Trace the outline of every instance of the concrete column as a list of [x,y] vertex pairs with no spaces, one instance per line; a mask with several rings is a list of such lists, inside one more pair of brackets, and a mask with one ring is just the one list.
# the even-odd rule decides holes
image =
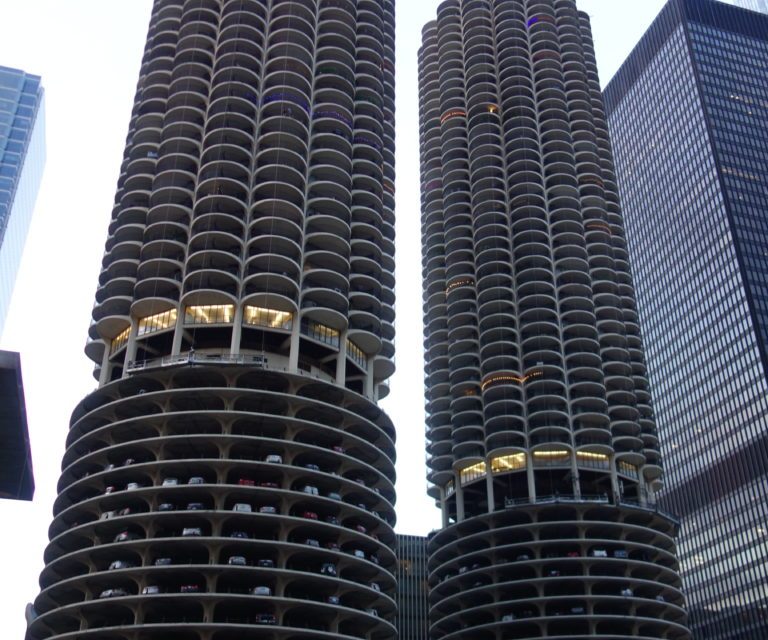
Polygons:
[[536,496],[535,477],[533,465],[533,457],[531,453],[527,453],[526,467],[528,486],[529,499],[532,503],[536,501]]
[[610,472],[612,493],[614,502],[618,503],[620,497],[620,493],[618,477],[616,468],[617,464],[615,457],[611,458]]
[[295,314],[292,329],[290,341],[289,359],[288,368],[289,372],[296,373],[298,369],[300,339],[301,317],[300,318],[300,312]]
[[442,528],[446,528],[449,523],[446,492],[444,487],[440,487],[440,498],[441,512]]
[[457,522],[461,522],[465,519],[465,515],[463,493],[463,488],[460,481],[460,474],[455,474],[455,491],[457,511]]
[[124,365],[122,376],[123,378],[127,378],[127,369],[130,362],[135,361],[137,349],[137,344],[136,344],[138,329],[138,323],[135,319],[131,319],[131,327],[126,347]]
[[365,386],[365,395],[370,398],[376,400],[375,395],[375,383],[373,371],[374,367],[374,357],[368,357],[367,362],[367,366]]
[[109,382],[111,376],[112,366],[109,358],[110,358],[111,341],[106,341],[104,353],[102,359],[98,383],[100,387]]
[[176,326],[174,332],[171,355],[179,355],[181,347],[184,328],[184,306],[179,306],[177,313],[177,317]]
[[490,459],[486,461],[486,484],[488,507],[488,512],[491,513],[495,510],[495,502],[493,480],[493,476]]
[[346,378],[347,341],[348,330],[340,331],[339,342],[339,350],[336,365],[336,384],[340,386],[345,386]]
[[239,302],[236,306],[233,324],[230,354],[234,356],[239,355],[242,331],[243,309],[243,305]]
[[572,487],[573,495],[578,498],[581,494],[579,472],[576,460],[576,455],[573,451],[571,458],[571,467]]

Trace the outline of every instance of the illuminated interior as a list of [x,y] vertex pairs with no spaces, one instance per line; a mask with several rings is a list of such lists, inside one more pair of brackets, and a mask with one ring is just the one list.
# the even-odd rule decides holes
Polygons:
[[176,308],[140,319],[138,323],[138,331],[137,335],[141,336],[154,333],[162,330],[171,328],[175,326],[178,314]]
[[514,453],[516,454],[505,455],[493,458],[491,461],[491,467],[492,473],[501,473],[525,468],[527,457],[525,453]]
[[232,324],[234,316],[234,305],[203,305],[199,306],[188,306],[185,310],[185,314],[184,325],[190,325],[225,324]]
[[282,311],[253,306],[245,306],[243,313],[243,324],[250,326],[259,326],[279,329],[290,330],[293,325],[293,312]]
[[130,334],[130,327],[128,327],[119,334],[114,338],[112,340],[110,346],[110,354],[113,354],[126,345]]

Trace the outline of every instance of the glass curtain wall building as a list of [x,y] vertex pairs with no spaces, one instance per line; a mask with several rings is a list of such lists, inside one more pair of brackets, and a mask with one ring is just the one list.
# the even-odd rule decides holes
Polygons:
[[45,134],[44,95],[40,77],[16,69],[0,66],[0,336],[2,331],[13,291],[16,276],[31,220],[45,162]]
[[86,353],[94,362],[98,388],[74,407],[42,575],[27,639],[129,640],[388,639],[395,636],[395,431],[377,403],[394,368],[394,0],[155,0],[96,295]]
[[733,4],[737,6],[755,11],[759,11],[764,13],[768,13],[768,0],[729,0],[730,4]]
[[570,0],[448,0],[439,6],[436,20],[425,25],[419,57],[423,287],[429,490],[443,512],[443,527],[429,541],[430,633],[433,640],[494,640],[498,638],[689,638],[675,548],[676,520],[656,508],[662,470],[610,149],[588,17]]
[[666,503],[682,518],[681,560],[695,637],[701,640],[762,639],[768,636],[766,581],[768,451],[768,229],[768,17],[707,0],[671,0],[604,91],[647,351],[657,417],[667,465]]
[[397,627],[399,640],[429,640],[427,545],[427,537],[401,534],[397,534],[397,551],[398,563],[396,576],[397,580],[396,602],[398,606]]

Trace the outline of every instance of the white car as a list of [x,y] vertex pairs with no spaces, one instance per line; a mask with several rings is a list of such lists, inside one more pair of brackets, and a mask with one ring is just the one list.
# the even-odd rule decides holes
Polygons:
[[155,585],[151,585],[143,588],[141,592],[144,596],[145,595],[159,594],[160,592],[159,586]]
[[162,480],[162,486],[174,486],[178,485],[178,479],[174,477],[168,477]]
[[282,461],[282,456],[275,454],[270,454],[265,457],[265,462],[269,463],[278,464],[282,464],[283,460]]
[[235,503],[233,506],[233,511],[237,512],[250,513],[252,512],[252,505],[245,503]]

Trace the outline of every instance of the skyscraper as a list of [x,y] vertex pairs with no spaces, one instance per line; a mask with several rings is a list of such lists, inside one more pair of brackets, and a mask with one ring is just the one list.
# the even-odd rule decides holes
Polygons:
[[430,492],[442,510],[444,527],[429,539],[432,640],[503,638],[688,638],[674,539],[678,523],[655,506],[662,471],[609,143],[588,20],[572,0],[450,0],[439,5],[437,19],[424,27],[419,69],[426,394]]
[[29,74],[23,71],[0,66],[0,331],[1,335],[32,215],[45,161],[45,134],[44,97],[40,77]]
[[730,3],[743,8],[749,9],[754,11],[758,11],[768,13],[768,0],[730,0]]
[[226,640],[261,638],[390,638],[395,634],[394,427],[377,404],[393,371],[394,169],[394,0],[155,0],[104,256],[86,353],[95,362],[98,387],[73,410],[41,585],[26,638]]
[[398,561],[396,577],[397,581],[396,601],[398,606],[397,627],[399,640],[429,640],[428,619],[428,579],[427,556],[427,538],[423,536],[401,534],[397,534],[397,557]]
[[708,0],[674,0],[668,3],[604,92],[643,326],[658,422],[668,468],[666,499],[683,524],[679,547],[694,635],[701,640],[732,639],[762,640],[768,635],[765,552],[767,541],[765,488],[768,483],[768,229],[768,169],[768,77],[768,17]]

